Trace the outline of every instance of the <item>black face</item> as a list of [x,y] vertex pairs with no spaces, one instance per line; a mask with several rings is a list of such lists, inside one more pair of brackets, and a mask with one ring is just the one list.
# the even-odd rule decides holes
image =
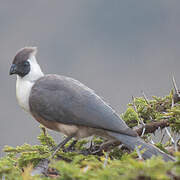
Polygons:
[[12,64],[11,68],[10,69],[9,75],[10,73],[10,75],[15,74],[19,75],[20,77],[24,77],[26,75],[30,72],[30,63],[27,61],[22,61],[16,64]]
[[12,66],[11,66],[9,74],[12,75],[12,74],[16,74],[20,76],[20,77],[24,77],[26,75],[30,72],[30,63],[26,60],[30,59],[31,56],[36,54],[37,48],[35,47],[27,47],[20,49],[17,53],[13,60]]

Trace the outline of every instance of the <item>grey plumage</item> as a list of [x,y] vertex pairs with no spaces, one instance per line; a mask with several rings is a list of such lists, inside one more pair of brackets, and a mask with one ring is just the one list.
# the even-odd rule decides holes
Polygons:
[[29,103],[31,111],[47,121],[53,121],[65,124],[85,126],[93,128],[97,128],[101,129],[108,130],[132,136],[137,136],[137,134],[125,124],[110,106],[106,103],[90,89],[78,81],[71,78],[62,76],[54,75],[46,75],[38,80],[32,88],[29,100]]
[[116,113],[113,109],[90,89],[78,81],[67,77],[55,75],[47,75],[37,80],[37,81],[32,88],[29,100],[30,109],[32,113],[49,122],[56,122],[71,125],[81,126],[103,130],[109,137],[114,138],[120,141],[124,144],[129,148],[133,150],[137,146],[141,146],[141,150],[145,148],[145,151],[142,156],[145,159],[149,158],[154,155],[158,155],[162,156],[165,161],[174,160],[172,157],[164,153],[157,148],[150,144],[145,143],[141,138],[137,136],[136,132],[129,128],[125,123]]

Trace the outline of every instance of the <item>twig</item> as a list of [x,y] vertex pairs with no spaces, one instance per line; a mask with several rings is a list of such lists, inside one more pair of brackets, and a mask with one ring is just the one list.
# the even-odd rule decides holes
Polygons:
[[141,161],[143,159],[140,151],[138,147],[136,145],[135,147],[136,151],[139,158]]
[[180,139],[178,139],[176,140],[174,146],[175,144],[175,152],[178,152],[178,143]]
[[175,79],[173,75],[172,78],[174,89],[176,94],[180,95],[178,91],[177,85]]
[[150,141],[152,144],[156,144],[155,143],[152,139],[152,137]]
[[93,140],[94,136],[92,136],[88,138],[88,143],[84,146],[86,146],[86,148],[91,150],[93,146]]
[[149,102],[144,92],[145,91],[141,91],[144,98],[147,104],[149,104]]
[[171,107],[173,108],[175,103],[174,100],[174,95],[172,98]]
[[167,128],[166,126],[165,129],[165,130],[167,134],[170,138],[172,143],[174,144],[175,142],[168,129]]
[[143,130],[141,136],[142,137],[143,137],[146,130],[145,126],[144,128],[143,126]]
[[166,131],[164,130],[163,134],[161,138],[160,143],[162,143],[165,136]]
[[106,153],[105,158],[105,160],[103,166],[105,168],[107,164],[109,155],[109,153]]

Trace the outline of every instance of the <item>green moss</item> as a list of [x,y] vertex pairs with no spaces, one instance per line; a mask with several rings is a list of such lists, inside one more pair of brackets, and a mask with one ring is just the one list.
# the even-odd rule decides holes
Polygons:
[[121,116],[123,120],[127,123],[129,127],[133,127],[137,125],[139,121],[139,119],[138,115],[132,107],[128,107],[125,113]]
[[178,133],[180,132],[180,106],[175,106],[177,107],[174,107],[169,110],[171,118],[170,119],[170,125],[172,128],[172,130]]
[[[178,104],[173,107],[171,107],[172,105],[172,95],[170,92],[170,95],[163,97],[159,97],[153,96],[153,99],[148,101],[148,102],[143,98],[142,97],[138,97],[134,98],[134,102],[133,104],[131,103],[129,104],[127,110],[121,116],[124,121],[131,127],[137,126],[142,120],[144,123],[148,123],[162,120],[163,119],[169,119],[170,126],[172,127],[172,130],[177,132],[178,134],[180,131],[180,108],[179,104]],[[135,112],[134,106],[136,107],[136,111]]]
[[[64,153],[63,151],[59,151],[58,154],[64,157],[71,159],[71,162],[67,162],[62,160],[55,160],[51,162],[50,166],[54,168],[60,172],[58,179],[63,180],[84,180],[88,179],[101,180],[107,179],[108,180],[112,180],[116,178],[122,180],[147,178],[152,179],[171,179],[168,174],[172,174],[177,177],[180,176],[180,167],[179,169],[180,161],[180,154],[177,154],[178,162],[164,162],[161,158],[157,157],[144,161],[137,159],[136,151],[130,154],[126,153],[126,151],[120,150],[116,147],[110,153],[108,159],[107,159],[107,154],[100,156],[89,155],[87,156],[73,152]],[[42,145],[32,146],[26,144],[17,148],[7,147],[6,146],[5,151],[8,152],[6,156],[0,159],[0,177],[4,176],[11,180],[15,179],[22,179],[22,174],[25,178],[23,170],[22,169],[26,170],[31,164],[35,166],[41,159],[46,158],[50,155],[50,152],[46,145]],[[38,177],[33,177],[33,179],[49,179],[46,177],[36,176]],[[106,166],[104,168],[105,161],[107,161]]]

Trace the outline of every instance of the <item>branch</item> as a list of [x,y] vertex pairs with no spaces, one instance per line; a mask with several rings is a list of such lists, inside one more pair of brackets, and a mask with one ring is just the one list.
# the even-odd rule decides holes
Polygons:
[[142,134],[144,127],[145,129],[144,135],[145,134],[150,133],[154,133],[160,126],[161,129],[169,126],[169,123],[167,118],[166,120],[162,120],[158,122],[154,122],[146,124],[145,126],[140,128],[136,129],[136,131],[140,137],[141,133]]

